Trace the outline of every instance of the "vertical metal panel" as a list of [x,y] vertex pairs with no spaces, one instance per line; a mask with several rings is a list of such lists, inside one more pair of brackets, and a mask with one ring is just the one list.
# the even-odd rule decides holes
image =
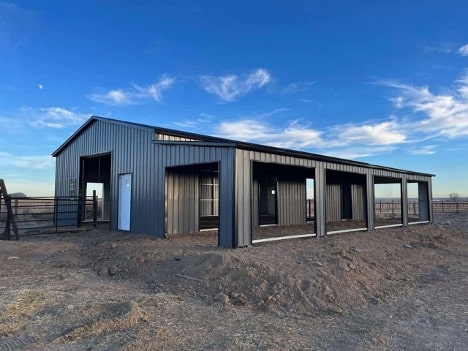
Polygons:
[[326,217],[328,222],[340,221],[342,216],[341,215],[341,188],[340,184],[326,184],[327,193],[327,197],[326,204],[327,204],[326,211],[327,215]]
[[278,198],[278,225],[287,225],[306,224],[306,184],[305,180],[286,180],[278,179],[277,200]]
[[196,174],[179,172],[168,172],[166,176],[167,188],[167,234],[188,233],[192,233],[198,231],[199,223],[198,200],[198,175]]
[[363,220],[366,218],[365,195],[364,186],[361,184],[352,184],[351,187],[352,195],[352,199],[353,219],[356,220]]
[[428,184],[427,182],[418,182],[418,190],[419,212],[419,220],[424,221],[429,221],[430,217],[429,216],[430,211],[430,207],[428,199],[429,199]]
[[401,215],[403,227],[408,225],[408,197],[407,184],[407,180],[405,176],[403,174],[401,181],[400,190],[401,188],[401,195],[400,199],[401,209]]
[[252,191],[252,225],[254,228],[259,226],[259,183],[257,179],[253,179],[252,182],[253,186]]
[[315,171],[315,178],[314,182],[315,190],[314,192],[315,196],[315,202],[314,206],[315,210],[315,230],[318,237],[325,236],[326,234],[327,211],[326,210],[327,203],[326,188],[326,171],[323,162],[318,162]]
[[428,204],[429,212],[429,217],[428,219],[432,224],[433,220],[433,215],[432,196],[432,180],[430,177],[427,182],[428,198],[429,206]]
[[366,190],[367,218],[367,225],[368,231],[370,231],[375,229],[375,205],[374,182],[374,177],[370,168],[367,172],[366,177]]
[[258,221],[258,206],[252,205],[254,200],[256,197],[253,183],[252,182],[252,163],[251,158],[255,152],[239,150],[236,150],[236,161],[235,169],[236,173],[235,178],[236,182],[235,191],[236,212],[235,225],[235,233],[237,233],[237,246],[246,246],[251,244],[251,234],[253,223],[253,221]]
[[220,214],[219,245],[223,247],[235,247],[237,244],[235,229],[236,228],[235,221],[236,216],[235,199],[235,150],[232,148],[224,148],[222,151],[223,155],[219,164],[220,190]]

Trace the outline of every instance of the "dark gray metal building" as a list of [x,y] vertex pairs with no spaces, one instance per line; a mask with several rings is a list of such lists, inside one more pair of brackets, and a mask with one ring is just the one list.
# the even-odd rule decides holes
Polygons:
[[[310,233],[289,237],[322,236],[336,232],[329,228],[329,223],[348,220],[360,223],[357,227],[349,228],[345,231],[372,230],[377,227],[374,192],[377,184],[397,184],[400,190],[399,221],[394,226],[432,222],[432,175],[308,153],[224,139],[99,117],[92,117],[52,154],[56,159],[56,196],[72,196],[86,194],[87,183],[103,183],[104,219],[110,220],[111,230],[120,230],[163,237],[167,234],[192,233],[208,228],[218,228],[218,245],[224,247],[241,247],[254,243],[252,233],[257,227],[267,225],[287,226],[306,225],[311,218]],[[417,184],[417,218],[412,220],[408,210],[408,186],[411,182]],[[307,216],[306,184],[313,184],[313,216]]]

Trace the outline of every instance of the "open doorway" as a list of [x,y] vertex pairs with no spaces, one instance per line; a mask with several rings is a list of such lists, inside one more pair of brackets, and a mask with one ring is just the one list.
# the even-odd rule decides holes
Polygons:
[[270,241],[315,236],[314,178],[316,171],[312,168],[253,161],[252,184],[252,244]]
[[[98,221],[110,221],[110,216],[111,198],[110,194],[111,188],[111,153],[107,153],[103,154],[81,157],[80,162],[80,184],[79,195],[88,197],[93,195],[93,190],[95,190],[98,198]],[[81,215],[82,220],[88,220],[88,209],[84,208]]]
[[326,170],[326,206],[327,234],[346,232],[360,231],[367,230],[367,213],[366,180],[365,175],[342,171]]
[[429,203],[428,182],[408,181],[407,185],[408,201],[408,224],[412,224],[424,222],[428,222],[430,219]]
[[314,179],[312,178],[306,178],[306,219],[307,223],[313,223],[315,220],[315,186]]
[[401,195],[402,191],[401,186],[401,180],[396,178],[378,177],[374,177],[374,192],[375,196],[374,200],[375,206],[375,227],[379,228],[397,226],[403,225],[402,210],[402,200]]
[[[86,185],[86,197],[89,198],[93,197],[95,194],[97,201],[97,221],[104,221],[104,213],[108,214],[110,209],[105,208],[105,204],[103,202],[104,187],[104,183],[87,182]],[[84,220],[89,221],[93,220],[93,216],[92,209],[90,210],[87,205],[85,208]]]

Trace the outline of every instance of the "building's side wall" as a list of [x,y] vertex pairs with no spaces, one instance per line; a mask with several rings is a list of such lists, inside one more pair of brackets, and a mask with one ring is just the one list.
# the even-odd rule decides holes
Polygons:
[[153,152],[151,142],[154,138],[154,130],[139,128],[122,124],[96,120],[64,148],[56,158],[56,181],[55,192],[57,196],[70,196],[69,182],[72,178],[76,184],[76,196],[78,194],[80,175],[80,157],[106,153],[111,153],[112,162],[111,169],[111,206],[110,217],[112,230],[117,230],[118,204],[118,174],[132,173],[131,231],[137,233],[143,233],[163,236],[163,232],[154,230],[151,219],[157,209],[153,200],[156,196],[154,183],[151,173],[147,171],[154,167],[154,162],[158,161],[153,156]]

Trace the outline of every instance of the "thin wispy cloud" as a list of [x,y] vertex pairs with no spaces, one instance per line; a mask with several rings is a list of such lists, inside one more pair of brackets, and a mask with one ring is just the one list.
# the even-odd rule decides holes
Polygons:
[[271,81],[271,74],[266,70],[262,68],[259,68],[246,75],[238,76],[239,75],[213,76],[206,75],[200,77],[202,88],[207,92],[216,96],[222,100],[228,102],[237,100],[241,96],[245,95],[254,90],[260,89]]
[[311,81],[297,81],[299,82],[294,82],[286,85],[286,86],[282,88],[281,92],[284,94],[290,94],[304,92],[310,89],[311,86],[315,83]]
[[59,128],[64,128],[70,126],[74,126],[82,124],[89,116],[84,114],[79,113],[73,110],[60,107],[49,107],[36,109],[29,107],[23,107],[23,113],[29,114],[28,122],[30,126],[36,127]]
[[436,153],[436,148],[438,148],[434,145],[422,145],[424,146],[420,146],[412,147],[408,149],[408,153],[415,155],[431,155]]
[[29,169],[44,169],[53,168],[55,165],[55,160],[52,156],[46,155],[20,156],[5,152],[0,152],[0,162],[5,166],[11,167],[15,167]]
[[468,56],[468,44],[465,44],[461,46],[457,46],[453,44],[443,44],[445,45],[435,46],[425,47],[424,50],[427,53],[450,54],[455,55],[465,56]]
[[92,100],[101,103],[112,105],[130,105],[142,103],[148,101],[154,101],[159,102],[162,100],[163,92],[171,88],[175,82],[175,78],[164,74],[157,82],[146,86],[142,86],[134,84],[130,89],[118,89],[90,94],[88,97]]
[[135,103],[132,98],[132,94],[119,89],[115,90],[111,90],[107,92],[103,93],[96,93],[89,96],[90,99],[97,102],[102,103],[114,105],[127,105]]
[[451,45],[445,44],[446,45],[434,46],[429,46],[424,48],[424,51],[427,53],[432,53],[447,54],[451,54],[453,53],[455,48]]
[[16,49],[29,40],[28,37],[37,23],[38,15],[32,10],[23,8],[11,1],[0,1],[0,48],[2,51],[8,49]]
[[221,122],[215,129],[215,134],[226,138],[243,141],[254,142],[277,147],[298,149],[302,149],[320,145],[324,142],[321,136],[323,132],[301,125],[296,122],[290,122],[285,128],[279,128],[262,121],[248,119],[225,122]]
[[435,94],[427,87],[421,87],[404,84],[394,81],[383,81],[379,83],[398,90],[398,98],[392,100],[396,107],[400,109],[407,109],[414,115],[412,121],[406,123],[405,128],[411,128],[424,133],[453,138],[468,136],[468,71],[458,80],[454,84],[449,91],[442,94]]
[[391,120],[373,124],[352,125],[348,124],[337,126],[333,128],[338,136],[338,140],[347,145],[352,144],[381,145],[401,144],[406,141],[406,136],[399,123],[395,120]]
[[458,54],[462,56],[468,56],[468,44],[464,44],[466,45],[461,46],[457,51]]
[[78,111],[76,108],[67,108],[55,106],[38,108],[29,106],[23,106],[16,110],[8,112],[4,116],[0,116],[0,122],[9,126],[9,132],[17,132],[29,127],[40,128],[45,128],[58,129],[78,126],[88,119],[91,113],[86,114]]
[[359,158],[389,153],[407,142],[407,136],[399,130],[398,123],[394,120],[356,125],[349,124],[333,126],[323,130],[314,129],[307,125],[303,120],[290,122],[286,127],[280,128],[256,119],[242,119],[228,122],[222,122],[215,128],[214,133],[219,136],[231,139],[259,143],[284,148],[288,148],[321,153],[346,158]]
[[319,151],[320,153],[326,155],[346,159],[358,159],[380,155],[386,155],[391,153],[397,150],[399,146],[393,145],[384,145],[380,146],[372,145],[373,146],[365,145],[352,145],[345,147],[336,147],[327,149],[325,148]]

